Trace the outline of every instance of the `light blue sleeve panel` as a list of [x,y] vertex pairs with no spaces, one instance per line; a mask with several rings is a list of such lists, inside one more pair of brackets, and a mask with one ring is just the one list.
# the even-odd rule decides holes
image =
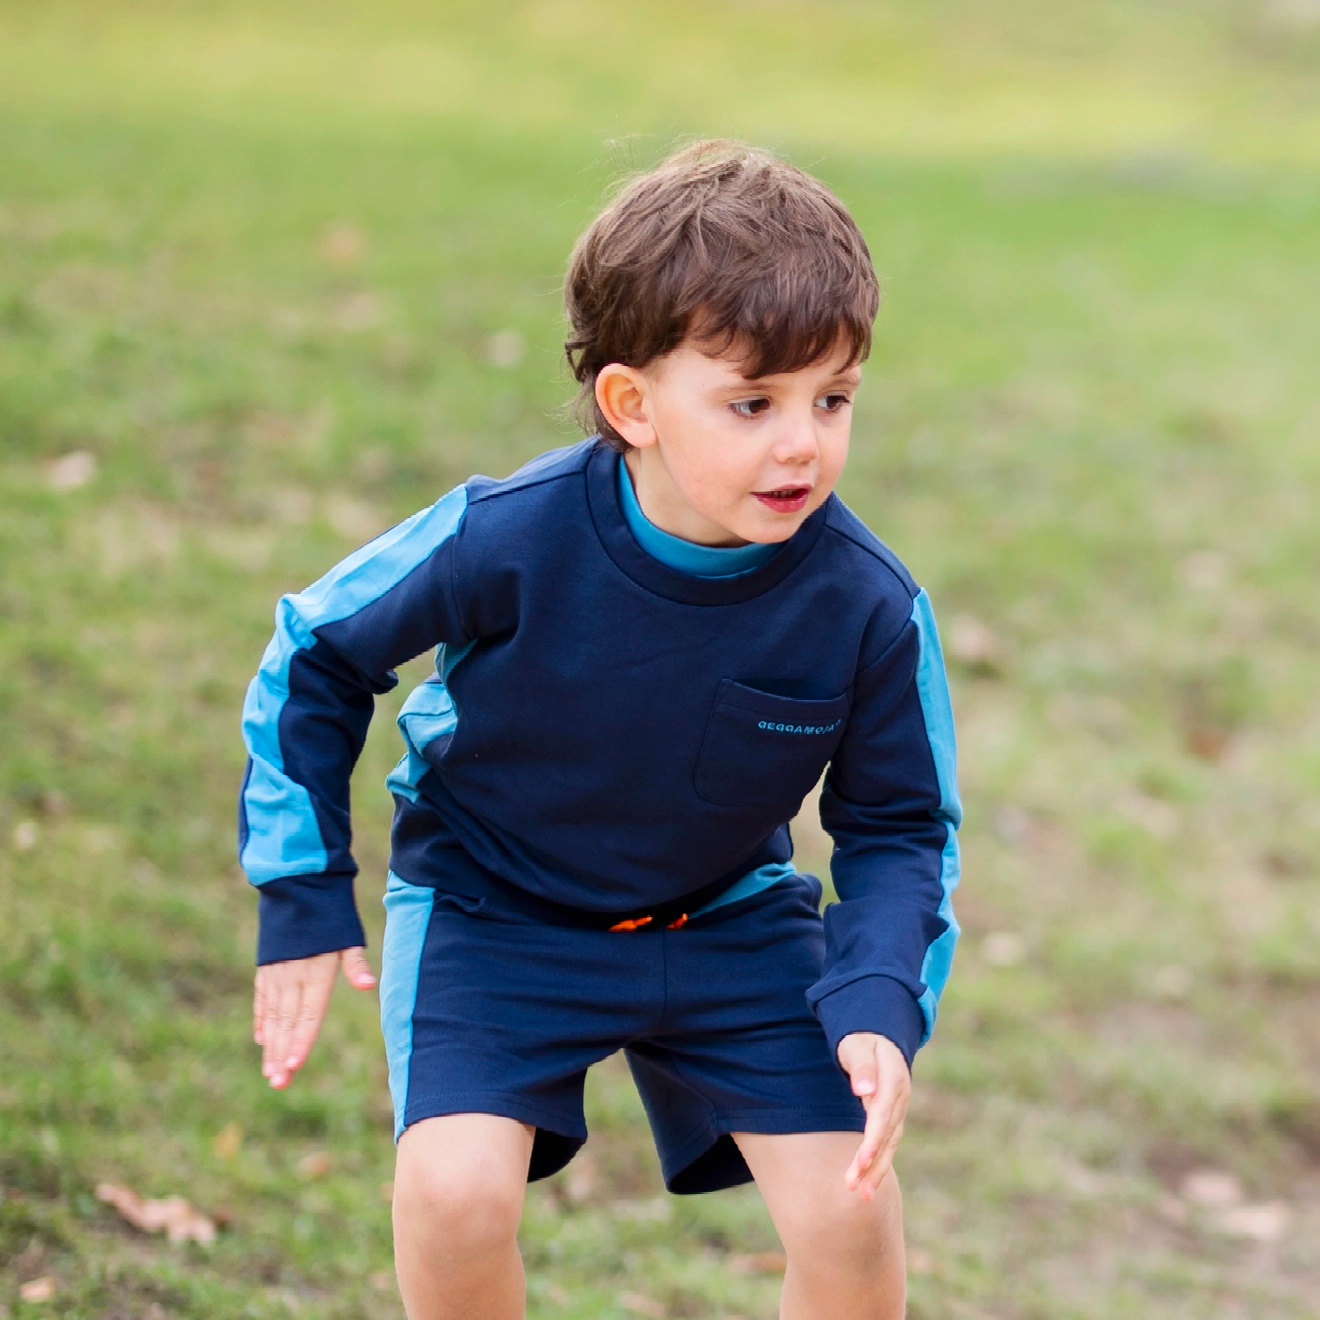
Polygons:
[[453,670],[470,652],[474,642],[459,649],[442,645],[437,650],[435,662],[436,674],[418,686],[404,702],[396,721],[404,740],[405,752],[386,779],[386,788],[416,803],[419,797],[418,785],[430,766],[423,753],[434,744],[445,744],[452,736],[458,724],[458,710],[446,683]]
[[919,647],[916,684],[941,794],[938,815],[945,821],[947,836],[942,855],[940,917],[948,923],[946,929],[928,948],[921,968],[921,979],[927,987],[919,1002],[925,1017],[927,1039],[934,1025],[939,1000],[948,979],[960,930],[953,911],[952,896],[960,880],[960,854],[956,831],[962,823],[962,808],[956,780],[956,744],[953,715],[940,641],[931,604],[925,590],[921,590],[914,601],[912,617],[918,629]]
[[252,754],[242,797],[242,810],[248,830],[240,852],[240,862],[251,883],[258,886],[291,875],[321,874],[327,870],[328,856],[309,791],[267,761]]
[[[250,761],[240,804],[240,862],[252,883],[259,886],[280,878],[314,875],[344,868],[347,851],[347,782],[370,715],[369,695],[394,683],[388,666],[414,655],[408,600],[391,600],[420,566],[457,534],[468,496],[460,486],[436,503],[364,545],[303,592],[282,598],[276,610],[276,629],[246,694],[242,726]],[[332,640],[324,662],[314,666],[306,658],[329,635]],[[360,696],[368,697],[364,716]],[[433,636],[420,649],[436,643]]]

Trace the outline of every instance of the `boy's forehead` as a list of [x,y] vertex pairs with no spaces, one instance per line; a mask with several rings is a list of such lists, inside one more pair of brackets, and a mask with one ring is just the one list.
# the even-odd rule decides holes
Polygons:
[[750,373],[755,355],[751,345],[737,342],[718,346],[703,345],[698,341],[685,341],[679,349],[690,347],[694,355],[703,359],[733,384],[745,384],[750,386],[807,375],[818,377],[860,377],[861,365],[850,351],[850,345],[840,336],[833,349],[814,360],[792,370],[758,376]]

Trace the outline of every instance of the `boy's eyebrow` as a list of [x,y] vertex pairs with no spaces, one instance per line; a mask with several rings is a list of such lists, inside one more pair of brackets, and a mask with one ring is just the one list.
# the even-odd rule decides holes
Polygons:
[[[770,377],[749,377],[742,376],[737,380],[716,386],[719,393],[737,394],[750,390],[764,389],[766,380]],[[839,371],[827,379],[826,386],[837,385],[860,386],[862,373],[859,365],[855,364]]]

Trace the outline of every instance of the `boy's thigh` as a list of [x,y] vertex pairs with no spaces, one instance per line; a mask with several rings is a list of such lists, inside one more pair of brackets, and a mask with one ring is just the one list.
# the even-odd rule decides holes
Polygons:
[[773,1134],[733,1133],[784,1241],[836,1236],[843,1227],[853,1234],[877,1234],[902,1244],[902,1204],[897,1175],[890,1171],[873,1199],[868,1201],[846,1186],[846,1172],[859,1144],[859,1134],[839,1132]]

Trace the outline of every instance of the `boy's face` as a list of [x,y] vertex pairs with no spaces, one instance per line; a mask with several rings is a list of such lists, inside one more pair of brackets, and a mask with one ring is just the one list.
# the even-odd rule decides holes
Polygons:
[[751,379],[743,374],[743,360],[735,353],[711,356],[687,339],[676,350],[638,370],[613,363],[599,374],[596,393],[608,418],[633,448],[626,458],[644,513],[664,531],[709,546],[786,541],[831,493],[843,469],[848,450],[852,403],[861,375],[859,364],[848,365],[845,348],[797,371]]

